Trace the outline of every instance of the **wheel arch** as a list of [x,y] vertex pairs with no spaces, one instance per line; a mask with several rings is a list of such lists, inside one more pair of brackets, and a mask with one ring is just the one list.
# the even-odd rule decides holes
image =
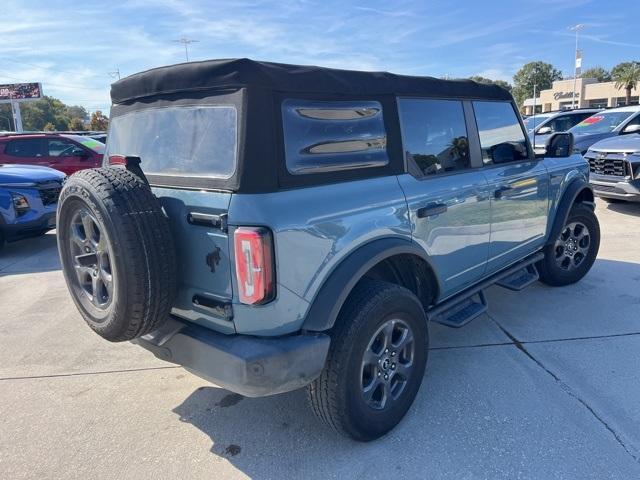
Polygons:
[[583,178],[574,178],[565,189],[556,209],[552,225],[546,244],[553,243],[559,234],[569,215],[570,211],[574,204],[579,203],[583,203],[589,206],[590,208],[595,209],[595,199],[593,191],[590,185]]
[[[379,278],[383,275],[381,266],[385,264],[412,260],[416,266],[420,266],[429,277],[426,281],[426,285],[430,285],[436,290],[431,292],[429,301],[436,299],[439,295],[441,290],[440,285],[431,261],[426,252],[414,243],[408,240],[397,238],[385,238],[375,240],[357,248],[354,252],[350,253],[331,273],[324,282],[312,301],[301,329],[311,331],[324,331],[329,329],[333,326],[344,303],[355,286],[365,277],[375,273],[372,278]],[[394,282],[392,278],[381,278],[403,286],[399,276]],[[416,286],[421,285],[420,281],[416,280]],[[424,304],[425,300],[421,298]]]

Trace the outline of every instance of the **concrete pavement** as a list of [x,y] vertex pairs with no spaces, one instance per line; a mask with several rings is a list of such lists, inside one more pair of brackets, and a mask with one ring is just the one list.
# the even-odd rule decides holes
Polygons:
[[430,359],[423,385],[412,410],[397,429],[379,441],[363,445],[338,437],[314,420],[302,391],[261,399],[245,399],[210,384],[130,344],[110,344],[86,328],[68,294],[61,274],[53,234],[7,246],[0,258],[0,478],[285,478],[388,478],[393,475],[405,478],[640,479],[640,205],[597,204],[603,236],[599,258],[590,274],[580,283],[563,289],[536,285],[519,294],[493,287],[489,292],[490,313],[457,331],[432,324]]

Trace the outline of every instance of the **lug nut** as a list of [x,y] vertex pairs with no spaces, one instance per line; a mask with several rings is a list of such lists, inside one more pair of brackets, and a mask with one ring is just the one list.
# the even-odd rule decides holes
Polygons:
[[384,353],[388,353],[389,351],[389,350],[387,347],[384,352]]
[[395,356],[396,354],[395,350],[394,352],[393,350],[391,353],[391,356]]
[[380,371],[379,373],[378,371],[377,376],[380,377],[381,375]]
[[384,376],[385,381],[386,380],[388,380],[388,376],[386,373]]
[[392,363],[391,368],[393,370],[395,370],[396,366],[396,364],[394,363]]

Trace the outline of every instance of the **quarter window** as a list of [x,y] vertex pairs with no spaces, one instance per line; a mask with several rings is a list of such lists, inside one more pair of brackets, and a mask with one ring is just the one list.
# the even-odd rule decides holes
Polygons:
[[483,160],[484,164],[498,164],[524,160],[529,158],[525,136],[511,103],[505,102],[497,102],[477,101],[473,104],[481,145]]
[[469,145],[462,102],[450,100],[412,99],[399,99],[400,114],[404,148],[407,162],[413,162],[424,175],[435,175],[470,168]]
[[389,161],[386,146],[387,140],[381,103],[374,101],[319,101],[296,99],[285,99],[282,105],[282,112],[286,163],[288,171],[294,175],[341,171],[362,168],[380,167],[387,165]]

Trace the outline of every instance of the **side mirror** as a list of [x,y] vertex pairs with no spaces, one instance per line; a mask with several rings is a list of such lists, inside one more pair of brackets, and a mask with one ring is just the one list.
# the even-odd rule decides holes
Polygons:
[[637,133],[640,132],[640,124],[632,124],[634,125],[629,125],[623,129],[622,133],[625,134],[633,133]]
[[548,158],[557,158],[568,157],[572,155],[574,146],[574,138],[572,133],[568,132],[561,132],[550,135],[545,144],[545,152],[544,156]]
[[551,127],[547,126],[543,126],[545,127],[541,127],[536,133],[538,135],[543,135],[552,133],[552,131]]

